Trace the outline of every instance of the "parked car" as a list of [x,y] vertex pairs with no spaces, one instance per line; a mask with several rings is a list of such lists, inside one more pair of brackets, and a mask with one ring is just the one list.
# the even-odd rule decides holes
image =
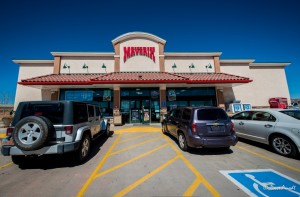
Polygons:
[[230,119],[224,110],[220,108],[216,107],[187,107],[183,108],[178,108],[171,110],[162,123],[162,130],[164,134],[168,133],[172,135],[178,139],[180,150],[187,151],[189,147],[199,148],[203,147],[228,148],[235,145],[238,140],[234,130],[234,126]]
[[14,163],[21,164],[31,156],[49,154],[61,154],[74,151],[77,161],[82,162],[86,160],[90,151],[91,140],[102,134],[109,136],[110,128],[110,124],[107,119],[101,118],[100,108],[98,106],[91,104],[82,102],[68,101],[32,101],[28,102],[21,102],[18,106],[11,127],[7,128],[7,134],[8,138],[0,150],[4,156],[11,156]]
[[241,112],[236,114],[232,116],[232,120],[235,125],[235,129],[238,137],[244,138],[258,142],[270,145],[275,151],[281,155],[293,157],[299,153],[300,149],[300,110],[290,109],[259,109],[257,110],[253,110]]

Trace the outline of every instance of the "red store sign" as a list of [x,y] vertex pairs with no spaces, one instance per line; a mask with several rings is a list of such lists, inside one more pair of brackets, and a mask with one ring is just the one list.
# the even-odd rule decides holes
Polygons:
[[149,58],[155,62],[155,57],[154,53],[155,51],[155,47],[123,47],[124,52],[124,56],[123,59],[125,63],[129,58],[136,56],[145,56]]

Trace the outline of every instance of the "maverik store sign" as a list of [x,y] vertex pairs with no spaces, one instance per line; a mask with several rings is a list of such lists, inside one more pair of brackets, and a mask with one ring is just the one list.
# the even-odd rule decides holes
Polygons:
[[149,58],[154,62],[155,62],[155,57],[154,53],[155,51],[155,47],[123,47],[124,52],[124,56],[123,57],[124,63],[130,58],[136,56],[145,56]]

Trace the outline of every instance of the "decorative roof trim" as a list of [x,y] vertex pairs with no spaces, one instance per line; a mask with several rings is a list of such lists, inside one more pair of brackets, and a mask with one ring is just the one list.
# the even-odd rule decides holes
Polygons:
[[210,56],[214,57],[215,56],[219,56],[223,53],[221,52],[166,52],[164,53],[165,57],[205,57]]
[[165,44],[166,42],[165,40],[159,37],[149,33],[143,32],[131,32],[123,34],[112,40],[113,45],[114,45],[120,42],[133,38],[146,38],[160,43]]
[[292,64],[287,62],[285,63],[281,62],[283,63],[252,63],[248,66],[255,67],[284,67],[289,65]]
[[69,56],[80,57],[78,56],[83,57],[114,57],[115,53],[111,52],[52,52],[50,53],[54,56]]
[[220,63],[228,63],[232,64],[245,63],[250,64],[248,63],[252,63],[256,60],[254,59],[220,59]]
[[54,63],[54,60],[12,60],[14,63],[19,64],[50,64]]

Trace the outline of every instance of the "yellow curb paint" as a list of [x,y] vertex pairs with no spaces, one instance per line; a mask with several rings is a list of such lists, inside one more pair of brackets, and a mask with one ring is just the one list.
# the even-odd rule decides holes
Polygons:
[[115,130],[116,133],[129,132],[161,132],[161,128],[151,127],[132,127],[128,128],[119,130]]
[[101,161],[95,169],[91,175],[85,183],[77,195],[77,197],[82,197],[92,182],[95,177],[106,161],[112,151],[116,145],[120,138],[122,134],[120,134],[116,139],[113,144],[105,155]]
[[168,166],[178,159],[180,156],[177,155],[172,159],[168,161],[154,170],[152,171],[148,174],[138,180],[132,184],[122,190],[113,196],[116,197],[120,197],[125,195],[132,190],[138,186],[143,183],[150,178],[162,170],[166,167]]
[[153,134],[149,132],[146,133],[142,135],[138,136],[137,136],[123,140],[119,141],[119,143],[117,144],[119,144],[129,141],[139,138],[149,135]]
[[282,166],[297,172],[300,172],[300,169],[292,166],[290,166],[286,164],[279,161],[275,160],[271,158],[258,153],[253,151],[249,150],[246,148],[240,146],[236,146],[237,148],[245,151],[252,154],[260,157],[275,163]]
[[13,164],[13,162],[11,162],[2,166],[0,166],[0,169],[4,168]]
[[[169,138],[162,134],[165,139],[170,145],[174,150],[180,157],[192,172],[196,175],[196,179],[184,193],[184,195],[185,196],[192,196],[193,194],[196,190],[200,183],[203,183],[204,185],[210,192],[213,196],[217,197],[221,196],[211,184],[205,179],[195,167],[191,164],[177,148],[172,143]],[[187,195],[185,195],[185,194],[189,194]]]
[[124,162],[120,164],[105,171],[99,173],[95,178],[98,178],[113,171],[118,169],[133,162],[142,158],[146,156],[163,148],[169,145],[167,143],[163,145],[149,151],[138,156],[134,158]]
[[120,150],[114,152],[109,155],[111,156],[117,154],[121,152],[123,152],[134,148],[148,143],[159,139],[162,137],[160,135],[159,137],[148,140],[141,143],[130,146]]
[[0,138],[6,138],[6,134],[0,134]]

